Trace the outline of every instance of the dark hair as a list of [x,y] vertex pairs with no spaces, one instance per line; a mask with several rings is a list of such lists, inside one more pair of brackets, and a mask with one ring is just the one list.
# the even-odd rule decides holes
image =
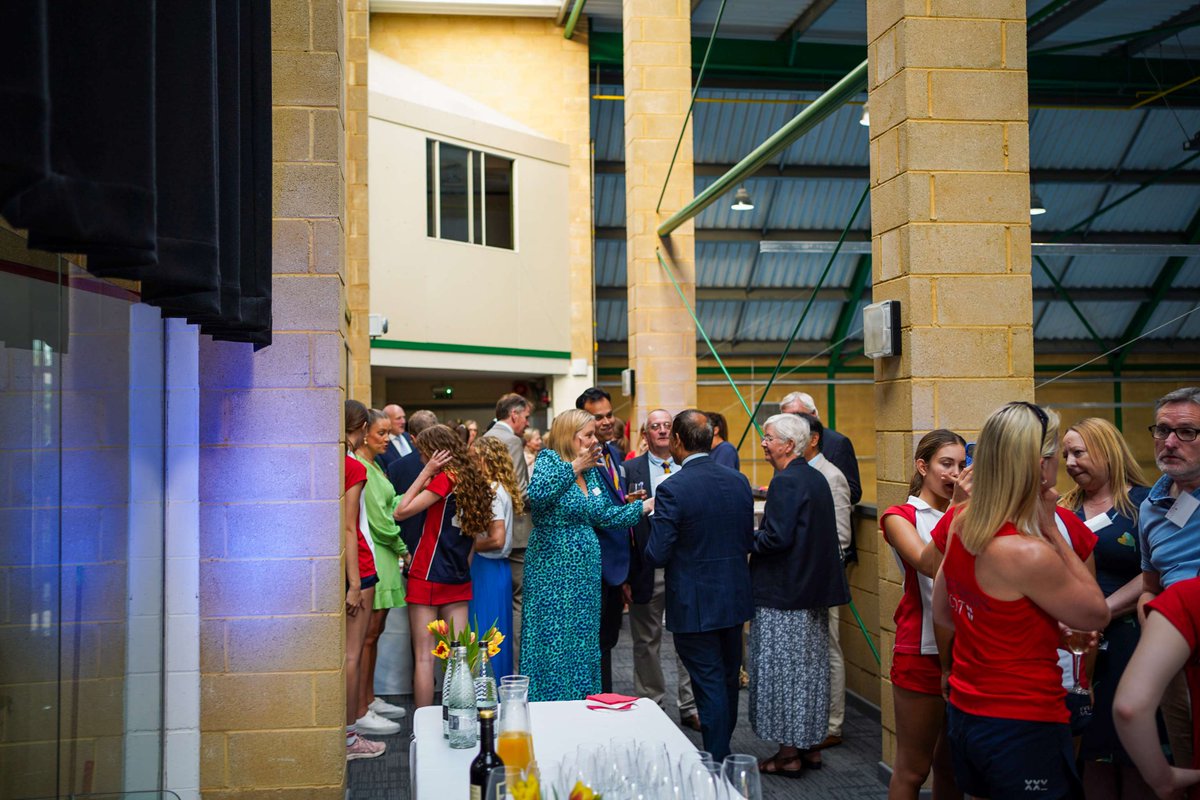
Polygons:
[[810,435],[817,434],[817,450],[819,454],[823,449],[823,434],[824,428],[819,418],[812,414],[805,412],[794,412],[796,416],[803,418],[808,422],[810,430]]
[[575,406],[578,409],[585,409],[586,403],[593,403],[602,400],[608,400],[611,404],[611,395],[607,392],[597,387],[589,387],[576,399]]
[[[919,459],[924,461],[928,464],[942,447],[955,444],[966,446],[965,439],[956,433],[947,429],[936,429],[924,435],[918,443],[914,457],[914,462]],[[919,471],[914,468],[914,473],[909,486],[909,496],[915,496],[919,495],[923,485],[923,477]]]
[[415,412],[407,419],[407,431],[411,437],[416,438],[421,432],[439,423],[436,414],[432,411],[427,409],[423,409]]
[[368,423],[368,411],[365,405],[359,401],[351,399],[347,399],[344,403],[344,410],[345,432],[348,433],[356,432],[363,428]]
[[712,450],[713,429],[706,414],[698,409],[686,409],[675,416],[672,425],[671,434],[679,438],[681,446],[690,453],[702,452],[706,453]]
[[723,438],[728,439],[728,429],[725,418],[720,412],[711,411],[704,412],[714,430],[714,436],[719,429],[719,435]]
[[495,409],[495,417],[497,421],[507,421],[511,416],[514,411],[521,410],[531,405],[525,397],[515,393],[507,393],[498,399]]

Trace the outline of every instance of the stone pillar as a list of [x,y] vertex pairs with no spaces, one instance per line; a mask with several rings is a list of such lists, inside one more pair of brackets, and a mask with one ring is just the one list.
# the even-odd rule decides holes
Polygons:
[[659,224],[694,197],[691,124],[685,133],[659,213],[655,210],[691,98],[691,0],[623,0],[625,143],[629,366],[635,370],[634,430],[641,426],[650,410],[661,407],[675,412],[696,404],[696,332],[694,324],[655,254],[659,248],[694,308],[694,224],[689,221],[663,240],[655,234]]
[[[916,442],[928,430],[946,426],[972,440],[987,414],[1004,401],[1033,398],[1032,300],[1031,296],[1025,3],[1021,0],[894,0],[868,3],[870,140],[874,300],[900,300],[902,356],[875,362],[878,487],[879,508],[904,500]],[[895,743],[891,687],[886,684],[894,638],[893,612],[900,595],[900,576],[890,558],[883,558],[880,582],[880,620],[883,631],[883,759],[892,763]]]
[[344,602],[341,523],[343,398],[345,394],[345,200],[344,9],[341,2],[295,0],[273,5],[274,209],[273,344],[256,353],[247,345],[201,339],[199,362],[200,673],[201,789],[206,800],[343,798],[344,794]]
[[371,406],[370,341],[369,337],[368,152],[367,140],[368,130],[367,85],[369,9],[367,0],[346,0],[345,45],[345,180],[347,185],[346,218],[346,238],[347,302],[350,315],[348,342],[350,349],[349,384],[346,395]]

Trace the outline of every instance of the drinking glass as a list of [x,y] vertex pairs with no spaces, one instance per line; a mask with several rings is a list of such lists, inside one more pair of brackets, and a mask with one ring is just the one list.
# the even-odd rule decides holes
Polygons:
[[708,761],[694,761],[689,763],[682,777],[685,795],[693,800],[724,800],[723,788],[724,782],[721,773],[721,765]]
[[754,755],[734,753],[726,757],[722,764],[722,775],[724,779],[725,789],[728,793],[730,800],[762,800],[761,783],[757,759]]
[[1081,657],[1087,650],[1091,635],[1091,631],[1083,631],[1066,628],[1066,642],[1072,655],[1073,686],[1069,693],[1084,695],[1089,695],[1088,690],[1079,685],[1082,672]]
[[504,766],[493,767],[489,774],[483,800],[506,800],[511,795],[508,789],[509,781],[515,779],[519,774],[519,770]]

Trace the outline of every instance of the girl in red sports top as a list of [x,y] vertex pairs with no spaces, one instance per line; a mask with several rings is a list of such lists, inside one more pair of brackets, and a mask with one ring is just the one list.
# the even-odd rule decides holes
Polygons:
[[1095,542],[1089,530],[1071,535],[1082,547],[1072,550],[1055,527],[1058,417],[1030,403],[1010,403],[988,416],[976,445],[971,497],[944,517],[950,536],[934,587],[934,613],[937,624],[954,631],[949,682],[948,732],[958,787],[972,796],[997,800],[1034,796],[1047,800],[1080,796],[1057,653],[1061,623],[1076,630],[1096,631],[1108,624],[1109,611],[1101,591],[1084,564],[1082,551]]
[[[1142,776],[1160,798],[1200,800],[1200,648],[1200,577],[1177,582],[1146,604],[1146,618],[1137,647],[1121,679],[1114,702],[1115,723],[1121,740]],[[1155,716],[1167,685],[1185,667],[1191,702],[1193,733],[1193,763],[1188,765],[1169,766],[1159,744]]]
[[896,755],[888,793],[889,800],[915,800],[932,767],[934,774],[933,795],[936,800],[961,798],[953,777],[948,747],[944,735],[945,702],[941,688],[941,670],[932,622],[932,579],[935,571],[923,553],[932,531],[950,503],[958,477],[965,464],[965,440],[950,430],[940,429],[926,434],[919,442],[915,456],[915,468],[906,503],[888,508],[881,517],[882,532],[904,574],[903,593],[894,615],[896,634],[891,671],[896,727]]
[[486,531],[492,519],[493,491],[473,454],[454,431],[444,425],[435,425],[421,432],[415,443],[425,466],[396,507],[394,517],[398,522],[425,510],[425,524],[409,565],[406,599],[414,651],[413,687],[415,706],[419,708],[431,705],[434,697],[433,636],[427,626],[437,619],[452,619],[456,630],[462,630],[468,624],[468,603],[472,597],[470,565],[476,535]]

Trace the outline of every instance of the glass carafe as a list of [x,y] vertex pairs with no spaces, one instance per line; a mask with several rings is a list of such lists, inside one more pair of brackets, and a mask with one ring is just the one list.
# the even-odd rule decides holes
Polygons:
[[502,685],[499,689],[500,704],[496,750],[506,766],[520,770],[525,770],[534,759],[531,730],[527,684],[516,684],[510,683]]

